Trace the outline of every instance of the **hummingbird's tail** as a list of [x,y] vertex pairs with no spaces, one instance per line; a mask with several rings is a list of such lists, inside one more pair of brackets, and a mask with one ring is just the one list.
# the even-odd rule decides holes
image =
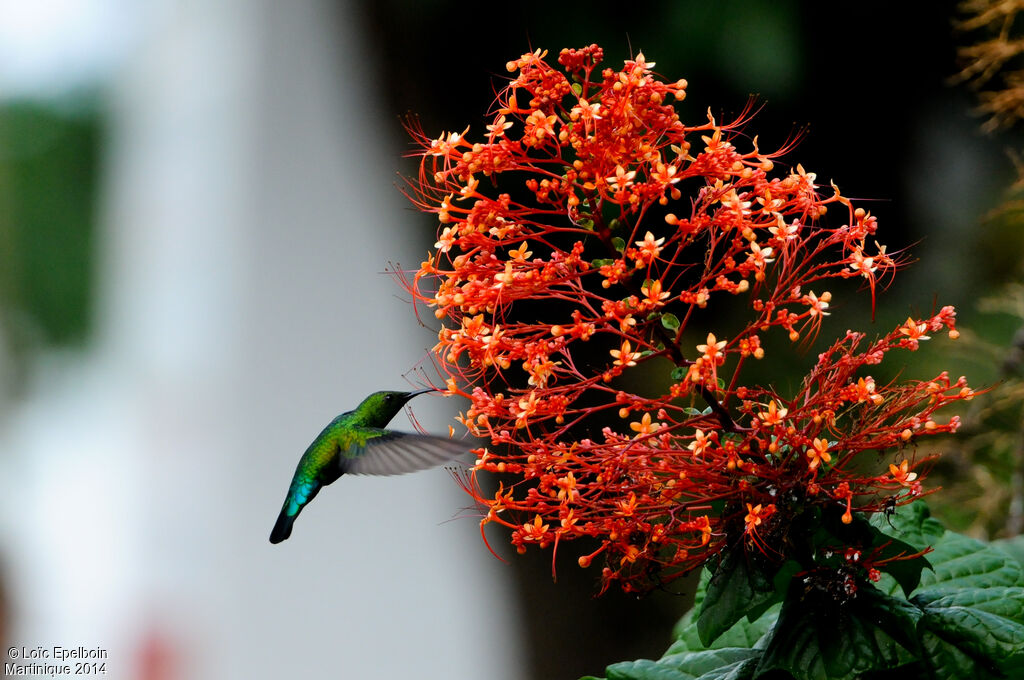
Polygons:
[[270,538],[270,543],[275,544],[279,543],[290,537],[297,514],[290,516],[287,513],[287,505],[281,512],[273,528]]
[[297,475],[293,481],[274,527],[270,536],[270,543],[275,544],[280,543],[290,537],[295,520],[302,510],[318,493],[322,486],[320,482],[315,480],[311,481],[302,477]]

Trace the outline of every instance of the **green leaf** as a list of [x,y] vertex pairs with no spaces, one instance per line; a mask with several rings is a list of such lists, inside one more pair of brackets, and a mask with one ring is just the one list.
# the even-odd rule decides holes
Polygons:
[[966,536],[947,531],[933,546],[934,550],[928,555],[933,571],[922,574],[920,588],[925,591],[937,588],[945,592],[961,588],[975,587],[1024,586],[1024,571],[1019,563],[1002,551]]
[[759,620],[766,611],[771,607],[781,602],[786,592],[793,577],[802,570],[801,565],[794,560],[787,560],[778,569],[773,578],[775,596],[749,609],[746,615],[747,620],[751,622]]
[[901,559],[924,550],[886,532],[874,523],[863,522],[872,534],[872,538],[869,548],[876,552],[874,559],[883,563],[878,569],[892,576],[900,586],[905,596],[909,596],[918,586],[921,580],[923,569],[931,567],[930,561],[924,556],[920,556],[909,559]]
[[[704,409],[699,409],[692,407],[684,407],[683,412],[690,416],[710,415],[713,411],[708,407]],[[674,376],[676,371],[680,371],[679,378],[680,380],[687,374],[687,368],[679,367],[672,372]]]
[[1024,565],[1024,535],[1019,535],[1012,538],[992,541],[991,545],[1007,554],[1020,564]]
[[[677,381],[684,379],[687,375],[688,369],[683,367],[675,367],[672,371],[670,376],[672,380]],[[696,409],[689,408],[687,412],[692,411],[696,411]],[[698,412],[690,415],[699,415],[699,412]]]
[[708,645],[703,644],[697,631],[696,618],[703,605],[711,575],[710,569],[706,568],[702,570],[695,594],[694,606],[677,622],[673,629],[673,636],[676,640],[666,652],[666,656],[686,651],[702,651],[706,649],[715,649],[733,647],[751,647],[767,633],[776,620],[781,604],[774,605],[762,616],[753,620],[748,617],[739,621],[727,631]]
[[[896,559],[886,563],[879,567],[880,571],[887,573],[896,581],[905,596],[909,596],[917,587],[920,582],[924,568],[931,565],[924,556],[911,559]],[[886,547],[879,556],[883,559],[902,551],[899,541]]]
[[999,662],[1024,651],[1024,588],[997,588],[968,588],[944,595],[933,597],[934,591],[917,595],[913,599],[924,611],[924,624],[927,629],[972,656],[979,658],[990,658]]
[[697,589],[695,593],[694,605],[688,614],[692,614],[700,611],[707,593],[708,585],[713,574],[710,566],[705,566],[701,571]]
[[728,648],[668,655],[657,661],[643,660],[615,664],[606,668],[607,680],[751,680],[760,654],[759,650],[736,648]]
[[[642,660],[617,664],[607,667],[608,680],[752,680],[754,670],[760,657],[760,651],[752,648],[755,642],[762,637],[774,621],[774,611],[755,623],[741,621],[719,638],[708,648],[702,647],[696,627],[695,613],[703,606],[711,576],[710,569],[704,568],[696,592],[694,607],[684,616],[674,629],[677,640],[659,661]],[[580,680],[598,680],[595,678],[584,678]]]
[[925,630],[922,634],[922,642],[924,649],[924,654],[920,665],[928,670],[919,676],[933,680],[995,680],[1000,677],[1005,680],[1006,676],[990,663],[972,657],[959,650],[956,646],[945,643],[941,638]]
[[690,610],[680,621],[674,629],[677,640],[667,650],[666,655],[680,653],[686,651],[702,651],[706,649],[717,649],[739,647],[753,648],[771,629],[777,618],[782,605],[776,602],[763,615],[752,621],[746,618],[742,619],[707,646],[702,644],[694,621],[696,608]]
[[914,547],[917,552],[932,546],[942,538],[945,532],[944,527],[936,520],[930,517],[930,511],[927,505],[922,501],[917,501],[909,505],[898,508],[892,514],[876,513],[870,520],[871,525],[886,535],[900,540]]
[[622,253],[625,248],[625,242],[622,238],[618,237],[612,237],[611,242],[616,251]]
[[962,678],[993,678],[1018,667],[1024,658],[1024,571],[1019,563],[1001,549],[947,530],[934,544],[934,550],[929,556],[934,571],[923,574],[921,586],[909,600],[922,608],[924,615],[919,625],[921,643],[925,651],[924,660],[938,680],[952,680]]
[[[892,650],[899,663],[912,662],[921,655],[921,647],[916,631],[917,626],[923,615],[920,608],[900,597],[893,597],[872,586],[865,585],[860,587],[855,610],[858,616],[873,625],[899,645]],[[879,638],[879,644],[883,643],[885,639]]]
[[614,263],[616,260],[612,258],[600,258],[592,260],[591,266],[595,268],[599,268],[604,266],[608,266]]
[[622,662],[606,667],[607,680],[693,680],[694,676],[667,665],[663,665],[656,661],[643,659],[635,661]]
[[773,579],[779,567],[771,564],[763,565],[757,564],[757,554],[747,552],[741,543],[727,551],[708,582],[707,589],[697,616],[697,628],[700,639],[706,647],[718,637],[727,631],[738,621],[760,606],[770,604],[781,599]]
[[661,315],[661,323],[664,328],[670,331],[677,331],[680,325],[679,319],[673,313],[666,313]]
[[855,597],[843,604],[836,603],[832,594],[805,585],[803,581],[794,581],[789,590],[757,671],[757,675],[773,670],[783,670],[793,675],[796,680],[852,680],[864,672],[895,667],[913,659],[905,645],[915,646],[912,631],[920,612],[905,602],[888,596],[871,586],[861,584]]

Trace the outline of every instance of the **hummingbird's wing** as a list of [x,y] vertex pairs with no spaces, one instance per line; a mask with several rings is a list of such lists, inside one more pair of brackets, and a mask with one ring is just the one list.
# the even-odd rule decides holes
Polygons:
[[422,434],[402,433],[379,429],[367,428],[365,444],[353,447],[339,456],[339,464],[342,473],[373,475],[396,475],[430,468],[450,462],[469,451],[472,446],[465,442]]

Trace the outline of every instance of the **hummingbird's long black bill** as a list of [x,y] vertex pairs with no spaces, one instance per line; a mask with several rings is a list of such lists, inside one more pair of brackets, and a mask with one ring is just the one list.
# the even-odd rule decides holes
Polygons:
[[430,392],[440,392],[441,390],[433,387],[429,387],[418,390],[406,393],[406,396],[410,399],[416,396]]

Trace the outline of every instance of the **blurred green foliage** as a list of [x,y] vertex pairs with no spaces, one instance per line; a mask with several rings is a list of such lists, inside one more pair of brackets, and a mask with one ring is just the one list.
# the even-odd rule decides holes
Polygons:
[[100,138],[99,118],[93,107],[59,107],[55,105],[23,101],[0,104],[0,302],[3,311],[4,331],[17,356],[22,355],[30,346],[41,344],[71,345],[83,342],[89,329],[94,275],[95,224]]
[[987,381],[973,380],[976,386],[989,385],[988,391],[975,397],[963,414],[963,426],[958,434],[937,445],[941,453],[929,478],[930,485],[943,487],[930,500],[950,525],[983,539],[1018,535],[1024,527],[1024,285],[1013,283],[997,294],[978,301],[977,310],[983,314],[970,329],[966,329],[956,347],[946,351],[950,362],[962,368],[972,364],[978,367],[974,374],[987,373]]

